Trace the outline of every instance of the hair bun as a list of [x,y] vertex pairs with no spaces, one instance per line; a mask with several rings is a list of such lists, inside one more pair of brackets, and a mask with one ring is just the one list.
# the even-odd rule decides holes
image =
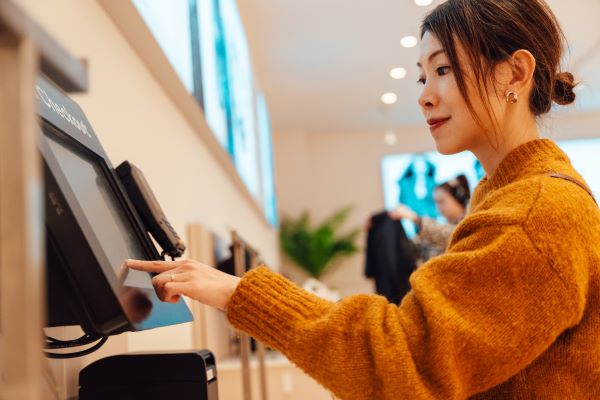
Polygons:
[[556,75],[554,83],[552,100],[560,105],[565,105],[570,104],[574,102],[576,98],[576,94],[574,93],[574,89],[577,84],[572,73],[568,72],[561,72]]
[[447,192],[464,207],[467,208],[470,198],[470,190],[468,181],[465,175],[461,174],[455,178],[441,184],[436,187],[444,190]]

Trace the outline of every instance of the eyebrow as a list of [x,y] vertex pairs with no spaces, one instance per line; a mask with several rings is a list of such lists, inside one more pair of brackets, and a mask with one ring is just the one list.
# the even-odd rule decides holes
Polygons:
[[[427,58],[428,62],[430,62],[433,58],[442,53],[445,53],[445,50],[443,49],[439,49],[435,51]],[[423,67],[422,66],[420,62],[417,62],[417,66],[419,67]]]

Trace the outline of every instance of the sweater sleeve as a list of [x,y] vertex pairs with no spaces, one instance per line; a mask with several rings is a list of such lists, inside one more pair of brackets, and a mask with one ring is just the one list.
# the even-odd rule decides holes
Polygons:
[[463,399],[502,383],[524,368],[549,347],[563,331],[576,323],[583,305],[578,302],[576,277],[557,273],[533,245],[528,236],[519,225],[501,226],[481,227],[454,242],[447,253],[424,264],[411,277],[412,290],[398,306],[388,303],[385,298],[373,295],[355,295],[336,303],[324,301],[304,291],[282,277],[262,267],[246,274],[232,296],[228,310],[228,319],[233,325],[281,352],[341,399]]

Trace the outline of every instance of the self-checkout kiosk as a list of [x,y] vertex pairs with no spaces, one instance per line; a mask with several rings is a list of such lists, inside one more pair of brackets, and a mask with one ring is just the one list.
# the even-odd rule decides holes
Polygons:
[[[98,348],[112,335],[128,331],[139,331],[192,321],[192,315],[183,300],[175,304],[161,302],[153,289],[150,274],[125,268],[125,259],[159,260],[166,256],[180,257],[186,247],[166,218],[139,169],[127,162],[114,169],[91,125],[79,106],[44,77],[39,77],[35,87],[41,132],[39,147],[43,157],[47,246],[47,274],[48,326],[80,325],[86,335],[69,341],[47,337],[47,349],[53,350],[97,343],[88,349],[74,353],[48,352],[48,357],[61,358],[84,355]],[[160,354],[133,354],[110,357],[89,365],[80,375],[81,399],[111,398],[116,399],[167,399],[158,390],[146,390],[158,382],[156,374],[162,371],[160,385],[164,388],[186,387],[187,391],[179,392],[178,399],[217,399],[216,366],[210,351]],[[162,247],[160,254],[149,235]]]
[[[113,356],[102,359],[84,368],[80,374],[80,385],[79,400],[93,400],[170,399],[217,399],[217,377],[214,356],[208,351],[202,350],[197,352],[153,353],[137,353]],[[132,377],[131,371],[137,371]]]

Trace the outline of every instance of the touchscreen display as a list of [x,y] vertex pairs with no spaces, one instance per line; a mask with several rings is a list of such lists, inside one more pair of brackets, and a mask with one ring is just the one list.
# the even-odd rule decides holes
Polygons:
[[58,162],[84,214],[119,282],[126,286],[152,288],[151,282],[146,272],[127,270],[124,266],[124,261],[129,258],[134,259],[146,259],[146,255],[109,183],[100,165],[81,153],[76,153],[68,146],[48,136],[48,143]]
[[[63,193],[68,189],[71,193],[67,198],[74,197],[71,208],[80,225],[87,228],[82,230],[88,243],[95,243],[91,247],[97,260],[102,267],[103,273],[112,275],[107,278],[125,314],[136,331],[191,321],[191,315],[182,299],[177,305],[161,302],[155,293],[149,273],[127,269],[124,265],[125,259],[149,259],[141,238],[136,235],[135,228],[112,186],[111,178],[103,168],[103,162],[69,144],[63,142],[52,134],[45,135],[49,151],[54,157],[63,176],[67,187],[62,188]],[[73,265],[83,274],[93,266]]]

